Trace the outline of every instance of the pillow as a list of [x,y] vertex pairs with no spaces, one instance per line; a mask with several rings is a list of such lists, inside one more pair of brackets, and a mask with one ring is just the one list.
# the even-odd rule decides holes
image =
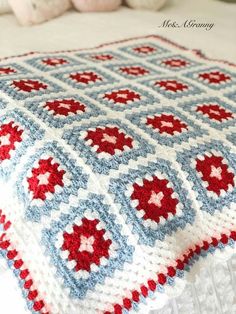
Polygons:
[[11,11],[11,8],[8,2],[8,0],[0,0],[0,14],[7,13]]
[[126,2],[131,8],[138,9],[153,10],[155,11],[160,9],[166,2],[166,0],[126,0]]
[[115,10],[120,6],[122,1],[120,0],[72,0],[72,2],[77,10],[83,12],[90,12],[107,11],[111,11]]
[[29,25],[41,23],[45,21],[53,18],[60,15],[69,9],[70,5],[70,0],[20,0],[22,1],[16,0],[8,0],[15,14],[19,21],[23,25]]

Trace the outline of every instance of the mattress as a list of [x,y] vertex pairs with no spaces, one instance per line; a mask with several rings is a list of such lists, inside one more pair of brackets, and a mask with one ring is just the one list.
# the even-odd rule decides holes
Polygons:
[[[73,49],[96,46],[104,42],[120,40],[124,38],[156,33],[178,41],[178,37],[183,45],[193,49],[201,49],[208,57],[235,62],[236,52],[235,35],[232,30],[236,28],[236,22],[234,18],[236,13],[236,7],[219,2],[203,1],[183,1],[179,3],[173,1],[158,13],[135,11],[125,8],[110,14],[88,14],[80,15],[74,12],[70,12],[59,18],[44,24],[30,28],[20,28],[12,15],[0,16],[0,57],[5,57],[25,53],[31,51],[49,51]],[[152,305],[152,309],[163,308],[151,313],[213,313],[236,313],[235,304],[235,258],[202,270],[194,283],[187,284],[183,293],[169,302],[165,296],[161,295],[159,302]],[[20,292],[12,287],[16,287],[16,280],[9,271],[4,270],[6,266],[3,262],[3,273],[0,284],[2,288],[1,302],[5,314],[24,314],[28,313],[20,296]],[[215,24],[210,32],[205,29],[183,28],[174,30],[170,28],[158,27],[167,19],[185,21],[187,17],[191,19],[196,19],[196,15],[201,22],[211,22]],[[3,305],[9,296],[15,300],[12,308],[9,307],[9,302]],[[208,295],[207,288],[211,297],[204,299]],[[221,272],[218,277],[214,274]],[[223,301],[227,298],[227,302]]]

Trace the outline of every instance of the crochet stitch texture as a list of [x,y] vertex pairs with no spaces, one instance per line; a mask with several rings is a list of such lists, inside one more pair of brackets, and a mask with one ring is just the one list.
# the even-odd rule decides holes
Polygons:
[[157,292],[165,292],[179,280],[184,280],[185,273],[191,271],[191,266],[202,258],[220,251],[235,249],[236,231],[236,157],[235,142],[236,108],[235,103],[236,67],[230,64],[205,58],[199,52],[188,50],[157,36],[148,36],[105,45],[90,50],[47,53],[33,53],[0,61],[0,255],[5,258],[18,280],[29,309],[32,313],[49,314],[102,314],[124,314],[139,310],[140,303],[156,296]]

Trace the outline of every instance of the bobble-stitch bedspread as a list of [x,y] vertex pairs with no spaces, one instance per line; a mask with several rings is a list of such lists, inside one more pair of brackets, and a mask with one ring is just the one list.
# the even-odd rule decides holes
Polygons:
[[236,67],[226,62],[206,59],[199,51],[188,50],[157,36],[148,36],[101,46],[95,49],[49,53],[34,53],[2,60],[0,64],[0,209],[0,253],[18,278],[20,288],[31,312],[45,314],[106,313],[125,314],[139,309],[139,304],[174,286],[178,280],[184,280],[185,275],[196,262],[218,252],[234,251],[236,236],[236,192],[235,183],[236,173],[235,134]]

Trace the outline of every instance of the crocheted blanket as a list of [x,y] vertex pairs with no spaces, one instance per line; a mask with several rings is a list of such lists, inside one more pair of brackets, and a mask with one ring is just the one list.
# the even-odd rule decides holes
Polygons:
[[169,290],[190,271],[193,264],[210,254],[220,252],[233,251],[236,238],[236,157],[235,151],[236,135],[235,125],[236,109],[236,67],[226,62],[209,60],[198,51],[188,50],[157,36],[149,36],[101,46],[93,49],[66,52],[44,53],[33,53],[0,61],[0,70],[0,253],[7,261],[16,276],[29,309],[33,313],[63,314],[126,313],[138,310],[140,303],[156,297],[157,293]]

